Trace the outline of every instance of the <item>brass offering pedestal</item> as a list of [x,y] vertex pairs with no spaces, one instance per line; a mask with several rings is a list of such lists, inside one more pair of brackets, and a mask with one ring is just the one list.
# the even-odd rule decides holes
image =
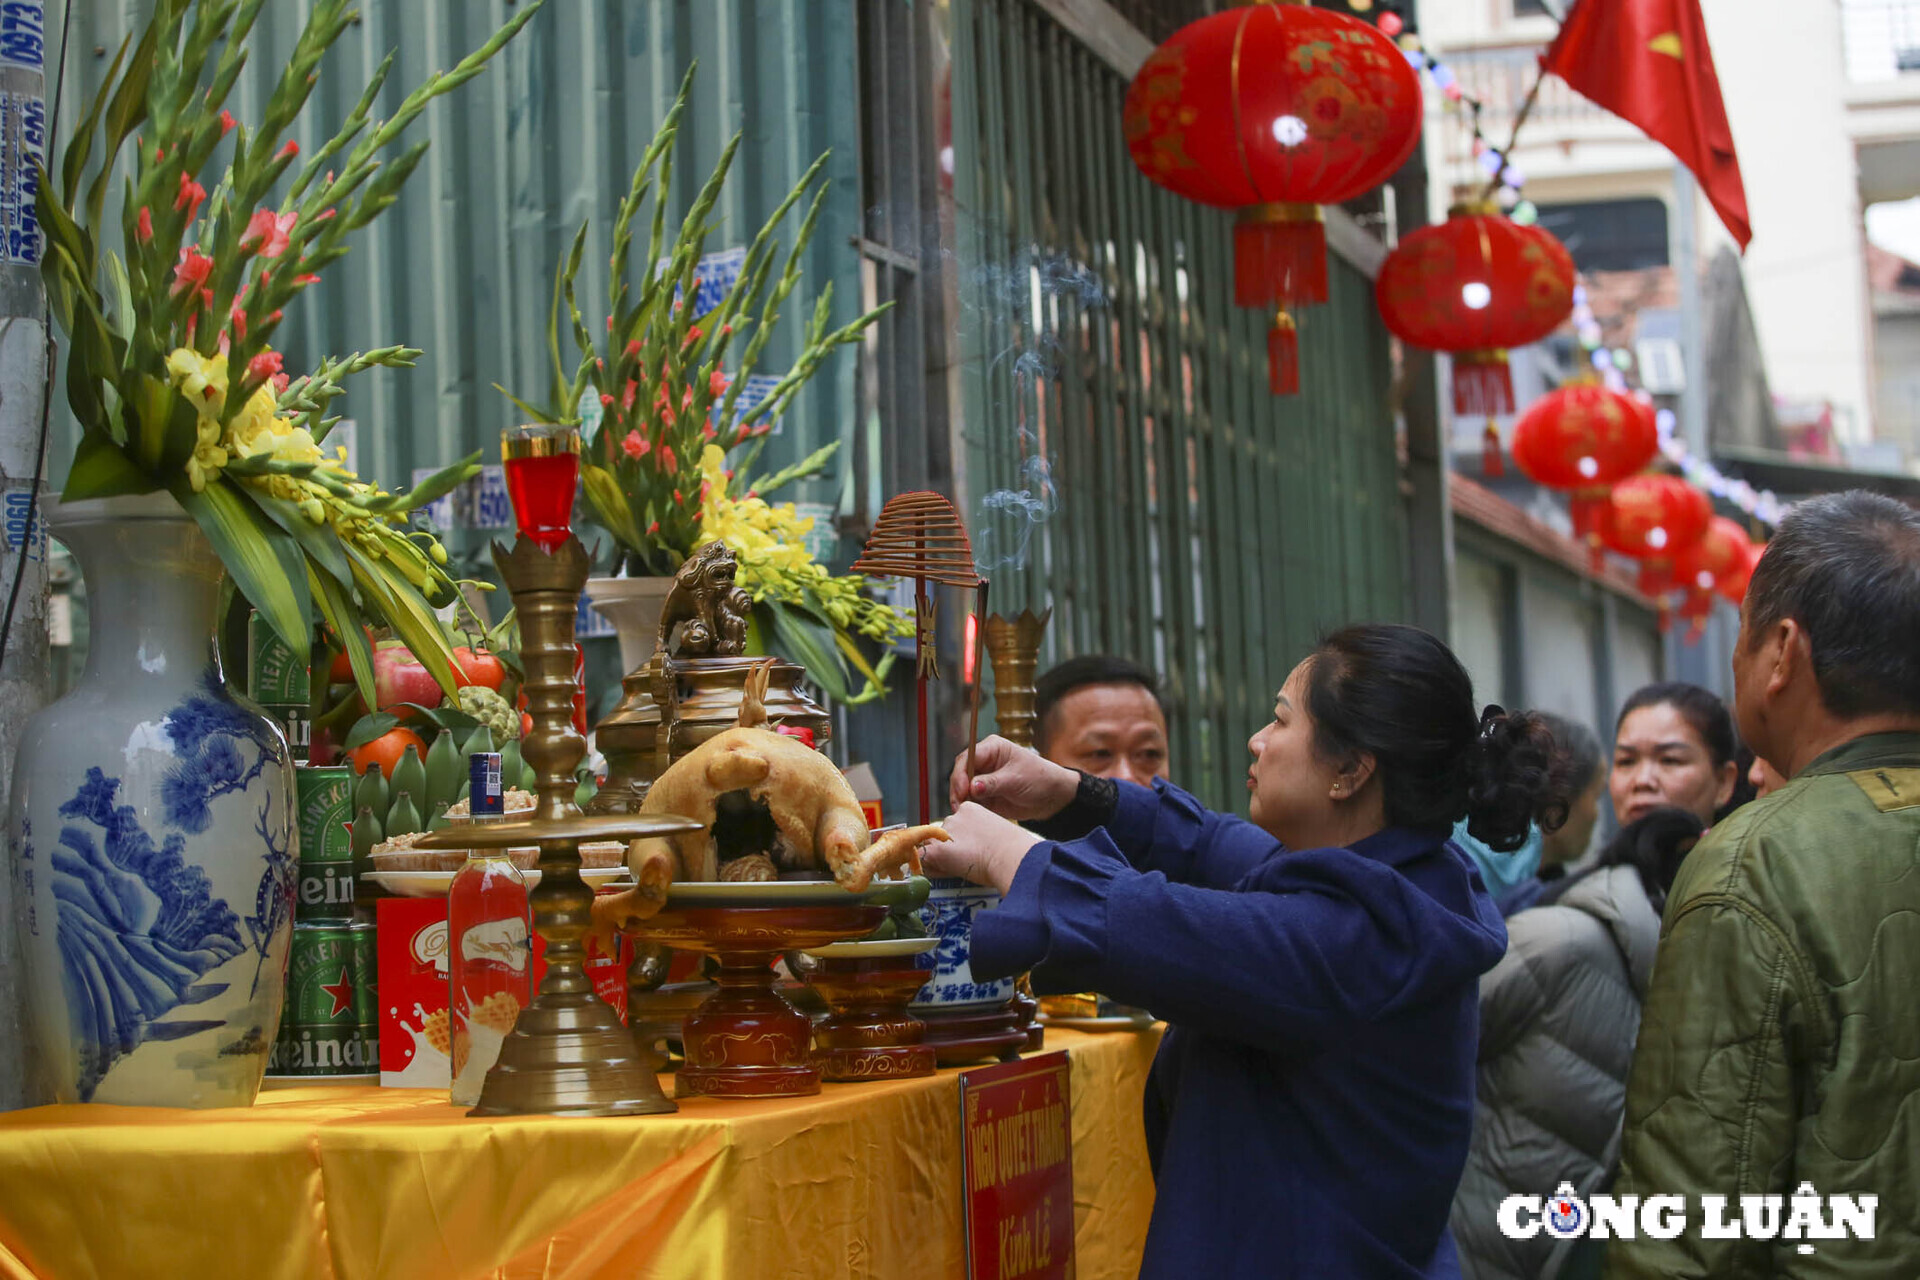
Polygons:
[[908,1010],[908,1004],[931,977],[933,971],[916,966],[914,957],[937,947],[937,938],[904,938],[837,944],[807,953],[814,964],[806,973],[806,983],[824,998],[832,1012],[814,1025],[814,1060],[825,1080],[840,1082],[911,1078],[934,1074],[936,1067],[936,1048],[924,1042],[927,1027]]
[[[1018,746],[1033,748],[1035,737],[1035,681],[1039,648],[1052,613],[1050,608],[1037,615],[1028,609],[1015,616],[995,614],[986,619],[983,631],[994,677],[995,718],[1001,736]],[[1031,994],[1029,978],[1023,972],[1018,979],[1014,1007],[1020,1014],[1028,1053],[1043,1049],[1045,1029],[1038,1019],[1040,1004]]]
[[640,1051],[613,1008],[597,997],[583,967],[593,893],[581,879],[578,846],[584,842],[668,835],[699,830],[693,820],[664,815],[583,815],[573,801],[576,767],[585,754],[585,742],[572,726],[575,609],[588,572],[588,553],[572,535],[551,555],[523,536],[510,551],[496,541],[492,552],[518,612],[532,729],[522,744],[522,756],[538,773],[538,798],[531,819],[463,825],[424,835],[416,847],[447,850],[539,846],[541,879],[530,896],[535,929],[545,941],[546,973],[532,1003],[521,1012],[485,1082],[474,1116],[528,1115],[603,1116],[652,1114],[677,1110],[660,1088],[652,1055]]

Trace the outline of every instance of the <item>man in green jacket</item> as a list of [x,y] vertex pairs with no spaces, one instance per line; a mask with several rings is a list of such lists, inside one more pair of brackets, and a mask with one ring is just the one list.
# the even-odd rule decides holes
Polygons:
[[[1853,491],[1801,503],[1784,521],[1752,577],[1733,663],[1738,723],[1746,742],[1791,781],[1714,827],[1690,855],[1671,890],[1629,1083],[1622,1168],[1613,1195],[1686,1196],[1686,1230],[1672,1239],[1615,1239],[1609,1247],[1609,1277],[1920,1276],[1920,811],[1920,513],[1888,498]],[[1796,1192],[1877,1196],[1873,1239],[1788,1236]],[[1706,1196],[1725,1197],[1719,1218],[1742,1238],[1708,1238]],[[1821,1200],[1820,1222],[1837,1225]]]

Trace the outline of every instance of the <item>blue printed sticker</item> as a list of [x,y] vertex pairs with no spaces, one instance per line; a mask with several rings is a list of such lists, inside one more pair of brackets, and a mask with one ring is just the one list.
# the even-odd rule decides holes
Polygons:
[[43,0],[5,0],[0,6],[0,67],[13,67],[44,73],[45,59],[45,13]]

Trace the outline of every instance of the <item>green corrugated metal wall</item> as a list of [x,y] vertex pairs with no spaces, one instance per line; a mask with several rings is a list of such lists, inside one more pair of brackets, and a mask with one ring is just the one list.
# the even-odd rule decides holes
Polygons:
[[[432,150],[395,207],[363,233],[282,330],[289,368],[309,368],[316,356],[404,341],[426,351],[415,370],[364,374],[340,405],[357,422],[361,471],[389,486],[407,484],[414,468],[436,466],[479,448],[498,461],[498,431],[518,416],[493,383],[543,401],[549,376],[545,339],[553,269],[582,218],[595,221],[581,278],[583,301],[604,302],[612,216],[637,162],[691,60],[701,64],[694,103],[680,138],[673,194],[676,221],[734,129],[746,130],[710,250],[743,245],[818,153],[832,148],[832,191],[810,253],[805,280],[759,365],[762,372],[783,372],[817,291],[832,282],[837,324],[858,314],[860,201],[854,14],[850,5],[809,0],[552,0],[484,74],[430,108],[406,139],[432,138]],[[388,51],[399,53],[375,115],[388,112],[431,71],[451,66],[515,12],[507,0],[361,0],[361,15],[322,64],[319,84],[296,139],[308,150],[326,140]],[[71,130],[124,35],[143,24],[151,4],[95,1],[74,8],[61,128]],[[776,465],[850,430],[856,360],[846,351],[836,355],[786,416],[765,460]],[[244,120],[259,112],[311,7],[306,0],[272,0],[264,9],[232,108]],[[836,502],[842,485],[836,473],[787,492],[802,501]],[[482,538],[456,534],[455,549],[479,550]],[[49,32],[58,32],[63,14],[50,3]]]
[[1019,523],[980,506],[989,489],[1040,497],[1029,459],[1048,459],[1058,510],[1034,532],[1023,570],[994,572],[994,610],[1054,608],[1043,665],[1078,652],[1111,651],[1143,660],[1162,674],[1170,701],[1174,776],[1214,804],[1235,805],[1246,737],[1268,718],[1273,692],[1321,631],[1349,621],[1401,619],[1407,607],[1406,531],[1390,405],[1391,353],[1364,275],[1336,257],[1331,264],[1331,303],[1301,315],[1303,395],[1276,399],[1266,391],[1264,316],[1231,306],[1231,217],[1181,200],[1148,183],[1130,164],[1120,125],[1126,81],[1027,0],[954,0],[952,45],[964,415],[974,538],[1006,549]]

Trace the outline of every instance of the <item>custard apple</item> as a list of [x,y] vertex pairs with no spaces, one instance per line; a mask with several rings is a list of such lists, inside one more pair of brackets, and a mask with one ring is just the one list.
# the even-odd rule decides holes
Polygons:
[[457,691],[459,709],[488,727],[498,743],[519,737],[520,718],[508,701],[496,691],[484,686],[466,686]]

